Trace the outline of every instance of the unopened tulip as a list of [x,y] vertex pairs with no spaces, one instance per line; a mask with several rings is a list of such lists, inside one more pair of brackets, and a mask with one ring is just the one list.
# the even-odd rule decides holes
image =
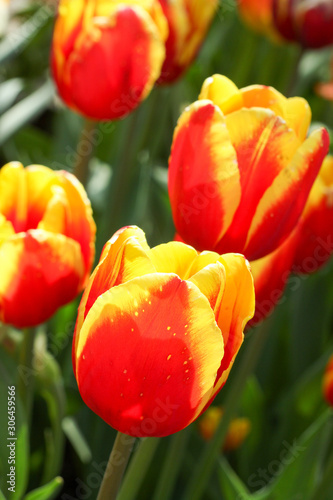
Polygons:
[[102,0],[61,0],[54,31],[51,56],[53,75],[60,95],[67,105],[74,110],[89,118],[99,120],[108,120],[122,118],[135,109],[148,94],[159,76],[165,55],[165,47],[164,43],[168,33],[167,22],[158,0],[131,0],[126,2]]
[[55,171],[40,165],[32,165],[24,169],[19,162],[11,162],[0,169],[0,321],[19,327],[30,327],[45,321],[61,306],[73,300],[82,289],[88,277],[93,262],[94,252],[95,228],[90,203],[82,186],[74,176],[64,171]]
[[257,260],[276,250],[293,230],[303,210],[313,183],[328,151],[329,139],[327,131],[321,127],[306,137],[312,113],[305,99],[295,97],[288,99],[271,87],[254,85],[240,89],[226,77],[215,75],[205,81],[198,101],[190,105],[181,116],[174,134],[169,165],[169,193],[175,226],[182,240],[200,250],[211,250],[220,253],[233,251],[242,253],[250,260]]
[[254,294],[252,278],[245,257],[235,254],[221,255],[211,252],[198,253],[191,247],[179,242],[172,242],[149,249],[143,232],[138,227],[127,227],[118,231],[105,246],[99,263],[89,281],[81,301],[73,342],[73,368],[82,398],[93,411],[118,431],[134,436],[165,436],[181,430],[197,418],[211,402],[224,384],[243,339],[243,330],[254,311]]

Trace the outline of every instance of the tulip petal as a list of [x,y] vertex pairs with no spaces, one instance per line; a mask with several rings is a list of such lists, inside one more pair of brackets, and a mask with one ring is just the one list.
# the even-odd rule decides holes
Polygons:
[[[249,264],[244,256],[236,254],[227,254],[219,257],[219,262],[224,267],[225,275],[225,287],[223,296],[220,302],[219,309],[215,308],[215,314],[217,323],[222,333],[224,344],[224,355],[219,368],[213,389],[207,397],[205,406],[198,410],[197,416],[204,411],[211,403],[226,382],[234,360],[243,341],[243,331],[247,323],[253,316],[255,308],[255,298],[252,275],[249,271]],[[207,252],[205,258],[212,258],[214,254],[211,252]]]
[[153,248],[149,252],[149,256],[157,272],[166,273],[175,273],[182,279],[186,279],[190,276],[189,272],[194,260],[197,258],[197,251],[192,247],[180,242],[174,241],[168,243],[159,245]]
[[250,109],[255,107],[269,109],[274,112],[274,114],[284,119],[284,110],[285,104],[287,100],[282,94],[272,87],[268,86],[260,85],[251,85],[241,89],[244,106],[245,107]]
[[8,220],[0,213],[0,244],[2,240],[6,239],[11,236],[15,234],[15,232],[13,226],[10,221],[6,221]]
[[[322,163],[328,151],[329,143],[328,133],[324,128],[313,132],[310,136],[298,149],[286,168],[279,173],[262,197],[257,207],[249,230],[244,252],[253,260],[274,250],[293,229],[303,210],[313,183],[320,169]],[[274,234],[270,238],[273,226]],[[260,247],[260,253],[257,252]]]
[[205,99],[211,100],[215,105],[219,107],[223,114],[227,114],[237,110],[243,107],[243,97],[241,92],[235,84],[230,79],[223,75],[215,74],[204,81],[199,97],[200,100]]
[[196,285],[199,289],[207,298],[214,313],[214,315],[216,311],[219,311],[221,302],[225,288],[225,279],[226,279],[224,267],[218,262],[207,266],[195,274],[188,280]]
[[81,395],[88,406],[114,428],[133,436],[162,436],[179,431],[191,422],[195,415],[195,410],[212,387],[223,356],[223,345],[220,331],[208,302],[196,286],[169,274],[153,274],[131,280],[127,284],[114,287],[98,298],[88,314],[79,334],[79,340],[75,354],[77,365],[76,374]]
[[249,321],[248,326],[254,326],[263,320],[272,313],[273,309],[281,298],[289,277],[294,259],[295,250],[297,241],[297,232],[295,229],[291,234],[276,250],[262,258],[251,262],[251,269],[254,282],[256,302],[256,307],[254,317]]
[[304,274],[316,272],[321,266],[325,264],[333,252],[333,157],[329,154],[324,160],[318,176],[313,185],[304,210],[298,224],[298,242],[294,259],[293,272]]
[[[213,248],[230,225],[240,199],[239,171],[237,165],[236,153],[230,141],[230,137],[220,110],[209,101],[198,101],[186,109],[180,118],[175,132],[169,165],[169,192],[175,225],[182,238],[197,249]],[[205,176],[202,175],[204,165]]]
[[97,298],[112,287],[128,281],[133,278],[157,271],[147,254],[149,250],[143,231],[135,226],[129,226],[117,231],[105,246],[102,253],[101,259],[94,271],[85,290],[80,303],[76,325],[73,340],[72,360],[75,374],[76,371],[74,351],[77,349],[78,334],[89,311]]
[[78,293],[84,272],[82,257],[78,243],[62,235],[50,233],[38,230],[30,230],[25,233],[20,233],[0,243],[0,319],[5,322],[20,327],[34,326],[48,319],[58,307],[70,301]]
[[311,109],[309,105],[305,99],[298,97],[293,97],[286,100],[284,112],[284,117],[287,123],[295,132],[299,139],[303,142],[306,138],[307,134],[311,121],[311,115],[312,117]]
[[[299,141],[292,130],[288,128],[285,122],[268,109],[252,108],[254,109],[243,109],[226,116],[226,121],[232,142],[236,150],[242,190],[242,200],[225,237],[221,240],[216,248],[217,252],[222,253],[230,251],[244,252],[249,259],[253,259],[258,256],[245,252],[245,246],[252,220],[262,197],[268,192],[270,192],[269,188],[281,171],[285,170],[300,145]],[[264,233],[268,242],[272,243],[272,247],[277,244],[273,237],[273,232],[277,228],[271,224]],[[263,248],[261,256],[268,252]]]
[[[127,6],[123,4],[110,13],[109,18],[101,17],[93,18],[92,24],[80,32],[75,43],[75,48],[69,56],[66,67],[67,78],[75,92],[71,92],[72,106],[85,115],[94,119],[105,120],[123,117],[135,108],[148,94],[159,75],[165,52],[164,44],[157,27],[148,13],[138,5]],[[104,68],[103,74],[96,76],[96,68]]]

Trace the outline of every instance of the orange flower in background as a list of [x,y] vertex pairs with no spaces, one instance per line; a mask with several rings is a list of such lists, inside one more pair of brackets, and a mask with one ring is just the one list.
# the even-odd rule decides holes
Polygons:
[[314,88],[315,92],[321,97],[330,101],[333,101],[333,59],[331,59],[330,66],[330,81],[317,83]]
[[306,48],[321,48],[329,45],[333,43],[333,4],[332,0],[313,0],[309,1],[299,0],[272,0],[274,23],[275,27],[286,40],[297,42]]
[[267,36],[273,40],[278,40],[281,38],[274,27],[272,0],[237,0],[238,11],[243,21],[253,30]]
[[179,242],[172,242],[149,249],[143,232],[138,227],[127,227],[118,231],[104,247],[100,261],[89,281],[81,301],[73,342],[73,368],[82,398],[89,407],[110,425],[121,432],[135,436],[163,436],[177,432],[195,420],[211,402],[224,384],[243,339],[243,328],[254,312],[254,294],[252,277],[244,256],[233,254],[221,256],[212,252],[197,253],[193,248]]
[[[247,418],[235,418],[230,423],[222,449],[224,452],[238,449],[243,443],[250,432],[251,428],[251,421]],[[209,440],[213,438],[215,432],[223,416],[223,408],[211,406],[199,421],[199,429],[200,433],[205,440]]]
[[169,34],[166,43],[166,55],[158,82],[159,84],[171,83],[181,75],[193,61],[199,51],[200,47],[218,7],[218,0],[159,0],[169,25]]
[[53,74],[60,95],[69,107],[89,118],[100,120],[110,120],[124,117],[138,106],[149,93],[159,75],[165,55],[165,47],[164,43],[168,33],[167,23],[158,0],[131,0],[126,2],[103,0],[61,0],[54,31],[51,59]]
[[215,75],[205,81],[198,101],[189,106],[180,117],[174,135],[169,164],[169,193],[175,226],[182,240],[200,250],[211,250],[221,253],[233,251],[242,253],[250,260],[260,259],[277,249],[293,230],[303,210],[310,191],[324,158],[328,151],[329,139],[327,131],[321,127],[306,138],[311,116],[310,108],[304,99],[296,97],[288,99],[271,87],[255,85],[239,89],[226,77]]
[[333,354],[329,359],[328,363],[327,363],[323,379],[323,392],[325,399],[330,406],[333,406]]
[[0,169],[0,321],[19,327],[33,326],[45,321],[61,306],[73,300],[82,289],[90,272],[94,255],[95,228],[90,203],[82,186],[74,176],[64,171],[55,171],[40,165],[32,165],[24,169],[19,162],[11,162]]

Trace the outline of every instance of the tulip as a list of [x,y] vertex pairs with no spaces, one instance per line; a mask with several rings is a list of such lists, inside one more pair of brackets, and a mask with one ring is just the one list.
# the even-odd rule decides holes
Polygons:
[[284,38],[288,40],[300,43],[304,48],[321,48],[329,45],[333,43],[333,4],[331,0],[313,0],[309,1],[299,0],[272,0],[274,23],[275,27]]
[[324,397],[327,402],[330,406],[333,406],[333,355],[331,355],[325,369],[323,380],[323,391]]
[[[251,421],[247,418],[236,418],[231,420],[222,449],[224,452],[236,450],[241,446],[251,430]],[[221,407],[215,407],[211,406],[199,421],[199,429],[200,433],[205,440],[209,440],[213,438],[215,432],[223,416],[224,412]]]
[[250,28],[259,33],[267,36],[273,40],[279,40],[280,36],[274,27],[273,13],[272,4],[273,0],[238,0],[237,3],[239,13],[242,19]]
[[143,1],[133,0],[127,2],[100,0],[60,0],[59,11],[54,30],[51,59],[53,74],[60,96],[70,108],[91,119],[100,120],[110,120],[124,117],[139,105],[142,100],[148,95],[159,75],[165,55],[165,41],[168,32],[167,23],[158,0],[147,0]]
[[0,320],[20,328],[34,326],[47,320],[58,308],[74,299],[84,286],[89,274],[94,256],[95,225],[92,216],[90,203],[82,186],[74,176],[64,171],[55,171],[40,165],[32,165],[24,169],[19,162],[11,162],[4,166],[0,171]]
[[328,151],[329,139],[327,131],[323,128],[316,130],[306,139],[311,113],[306,100],[296,97],[288,99],[272,88],[260,85],[249,86],[239,90],[228,78],[216,74],[205,81],[198,101],[186,108],[179,120],[174,135],[169,164],[169,192],[174,222],[180,237],[200,251],[206,249],[221,253],[233,251],[244,254],[248,260],[257,260],[274,251],[289,235],[300,217],[310,191],[324,158]]
[[289,278],[294,261],[295,251],[297,243],[297,232],[295,229],[288,238],[274,251],[258,260],[251,261],[251,270],[254,281],[256,301],[255,314],[247,326],[254,326],[263,320],[272,313],[277,303],[281,300],[284,290]]
[[198,53],[201,44],[207,32],[218,6],[218,0],[207,0],[199,2],[195,0],[159,0],[168,23],[169,29],[169,34],[165,44],[166,48],[166,55],[158,82],[160,84],[171,83],[183,73],[191,63]]
[[293,271],[303,274],[307,274],[317,271],[322,265],[326,263],[333,251],[333,156],[328,155],[324,161],[318,176],[313,186],[298,225],[297,244],[294,260]]
[[87,285],[80,304],[73,342],[73,366],[79,390],[84,401],[100,417],[117,430],[133,436],[165,436],[181,430],[197,418],[211,402],[224,384],[243,339],[243,328],[254,312],[254,294],[252,277],[244,256],[233,254],[221,256],[212,252],[198,253],[191,247],[179,242],[171,242],[149,249],[143,231],[136,227],[127,227],[118,231],[105,245],[100,260]]

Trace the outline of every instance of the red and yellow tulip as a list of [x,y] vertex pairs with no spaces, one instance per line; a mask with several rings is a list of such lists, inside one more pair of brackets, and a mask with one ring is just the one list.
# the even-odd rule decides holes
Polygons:
[[158,0],[130,0],[125,2],[104,0],[61,0],[54,31],[51,57],[53,74],[60,95],[69,107],[89,118],[99,120],[109,120],[123,117],[136,108],[143,99],[147,96],[158,77],[165,57],[165,42],[168,32],[167,22]]
[[100,261],[89,281],[80,304],[73,342],[73,368],[82,398],[91,409],[115,429],[133,436],[163,436],[177,432],[195,420],[211,402],[224,384],[243,339],[243,330],[254,311],[254,294],[252,278],[245,257],[235,254],[221,255],[211,252],[198,253],[193,248],[180,242],[172,242],[149,249],[143,232],[138,227],[127,227],[118,231],[104,247]]
[[202,1],[192,0],[159,0],[168,23],[169,29],[169,34],[166,43],[166,55],[158,82],[161,84],[173,82],[176,79],[186,70],[196,56],[202,42],[213,18],[218,6],[218,0],[206,0]]
[[324,161],[318,176],[312,188],[304,210],[297,226],[297,244],[294,259],[293,271],[299,273],[307,274],[317,271],[322,265],[326,263],[333,251],[333,157],[329,154]]
[[333,4],[331,0],[313,0],[309,1],[299,0],[272,0],[274,22],[274,26],[285,39],[299,43],[306,48],[321,48],[333,44]]
[[64,171],[55,171],[40,165],[32,165],[24,169],[19,162],[11,162],[3,167],[0,171],[0,321],[20,327],[27,327],[36,325],[46,320],[61,306],[74,299],[84,286],[92,265],[94,254],[95,228],[90,203],[82,186],[74,176]]
[[300,43],[303,47],[316,49],[329,45],[333,43],[333,5],[331,0],[313,0],[309,1],[299,0],[238,0],[238,9],[243,20],[253,29],[275,40],[284,40]]
[[323,393],[325,398],[327,402],[330,406],[333,406],[333,355],[332,355],[329,360],[326,366],[323,379]]
[[[236,418],[231,420],[225,439],[222,449],[225,452],[235,450],[241,446],[251,430],[251,423],[248,418],[242,417],[244,418]],[[210,406],[199,421],[199,429],[200,433],[205,440],[209,440],[213,438],[215,432],[224,414],[223,408],[214,406]]]
[[255,85],[240,89],[226,77],[215,75],[204,82],[199,100],[188,107],[181,116],[174,134],[169,166],[169,193],[175,226],[182,239],[199,250],[207,249],[220,253],[233,251],[243,253],[250,260],[259,259],[274,251],[289,235],[294,228],[303,210],[314,180],[328,151],[329,140],[327,131],[323,128],[316,130],[306,137],[311,117],[310,108],[304,99],[296,97],[288,99],[271,87]]

